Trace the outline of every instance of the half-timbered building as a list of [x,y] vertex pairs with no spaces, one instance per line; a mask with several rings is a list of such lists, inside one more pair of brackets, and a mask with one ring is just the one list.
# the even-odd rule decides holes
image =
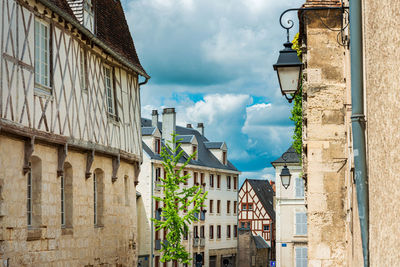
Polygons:
[[[274,259],[275,240],[275,236],[274,232],[275,228],[274,194],[274,191],[268,180],[246,179],[240,189],[238,198],[239,202],[238,207],[239,211],[238,216],[239,228],[248,230],[249,229],[254,236],[260,236],[265,240],[269,247],[269,255],[267,255],[269,259]],[[239,239],[239,250],[241,249]]]
[[0,257],[4,266],[92,266],[105,265],[136,266],[136,187],[142,156],[140,121],[139,77],[149,78],[140,63],[128,28],[120,0],[0,0],[0,7],[0,85]]
[[189,225],[189,231],[182,241],[187,250],[194,259],[198,253],[203,256],[202,265],[212,267],[222,267],[227,261],[230,266],[238,266],[236,257],[237,253],[237,199],[239,171],[228,159],[228,148],[225,142],[211,142],[204,136],[204,123],[198,123],[196,130],[190,123],[184,127],[176,125],[176,116],[174,108],[164,108],[161,122],[158,121],[158,111],[153,109],[152,120],[142,118],[143,149],[144,153],[138,188],[141,195],[137,202],[138,210],[138,223],[141,230],[139,234],[139,260],[142,266],[160,267],[191,266],[195,265],[185,265],[174,262],[162,263],[160,250],[166,237],[166,232],[162,230],[156,231],[153,223],[150,218],[161,219],[163,203],[155,200],[151,196],[162,197],[163,193],[162,181],[159,179],[166,176],[159,150],[172,140],[171,132],[178,134],[177,139],[184,153],[178,166],[186,161],[193,152],[197,151],[196,155],[183,170],[183,175],[190,174],[186,184],[180,184],[181,188],[191,187],[199,184],[203,190],[208,192],[205,206],[197,216],[199,220]]

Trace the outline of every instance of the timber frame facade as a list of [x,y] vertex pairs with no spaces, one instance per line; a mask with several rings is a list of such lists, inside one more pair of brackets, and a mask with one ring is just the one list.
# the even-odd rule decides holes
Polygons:
[[262,180],[246,179],[240,189],[238,199],[238,220],[240,229],[250,229],[253,236],[261,236],[269,246],[270,250],[269,259],[274,259],[275,241],[275,236],[274,232],[275,228],[275,213],[273,203],[274,192],[272,187],[267,180]]
[[[0,0],[0,184],[0,258],[7,260],[7,266],[38,266],[48,263],[57,264],[63,262],[76,266],[110,264],[121,266],[136,266],[136,210],[135,197],[142,156],[140,113],[140,89],[139,76],[150,79],[140,64],[119,0],[83,0],[80,7],[73,5],[75,1],[59,0]],[[91,13],[85,18],[88,5]]]

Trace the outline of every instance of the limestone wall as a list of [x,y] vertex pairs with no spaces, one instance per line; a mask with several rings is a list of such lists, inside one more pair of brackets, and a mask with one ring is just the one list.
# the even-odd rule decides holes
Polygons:
[[[119,179],[112,184],[112,159],[96,154],[91,170],[102,169],[104,173],[104,204],[103,226],[96,227],[93,222],[94,215],[93,206],[93,174],[89,179],[85,179],[86,154],[70,150],[66,160],[72,167],[73,177],[73,208],[72,228],[62,228],[60,210],[61,203],[60,186],[60,179],[57,175],[57,147],[41,144],[35,144],[33,156],[41,159],[42,164],[41,187],[41,224],[36,227],[27,227],[27,175],[22,175],[22,170],[24,154],[24,142],[18,139],[14,139],[8,136],[0,135],[0,205],[1,209],[0,220],[0,258],[8,260],[8,266],[97,266],[101,265],[120,266],[135,266],[137,257],[136,248],[136,204],[134,178],[134,169],[132,165],[122,161],[117,175]],[[125,176],[127,182],[125,186]]]
[[365,85],[365,94],[367,129],[367,149],[369,182],[370,228],[370,266],[400,266],[400,252],[398,248],[400,244],[400,229],[397,220],[400,213],[400,209],[397,203],[400,198],[400,180],[398,176],[400,169],[399,163],[400,159],[399,149],[400,145],[400,137],[399,133],[400,123],[399,119],[400,107],[399,103],[400,95],[400,77],[399,72],[400,68],[399,53],[400,23],[399,18],[400,2],[395,0],[388,1],[366,0],[363,6],[364,23],[363,32],[364,43]]
[[304,127],[304,141],[305,149],[304,170],[307,180],[308,236],[308,258],[310,267],[318,266],[348,266],[346,254],[347,249],[346,234],[347,225],[346,218],[347,213],[346,208],[346,166],[348,158],[347,139],[348,134],[346,123],[346,106],[351,103],[347,97],[345,80],[344,55],[345,49],[337,43],[337,32],[328,30],[322,25],[321,20],[332,28],[340,27],[341,17],[339,12],[332,11],[328,12],[307,12],[308,21],[305,27],[306,35],[306,52],[303,56],[303,61],[307,64],[305,84],[303,89],[304,97],[303,105],[305,122]]

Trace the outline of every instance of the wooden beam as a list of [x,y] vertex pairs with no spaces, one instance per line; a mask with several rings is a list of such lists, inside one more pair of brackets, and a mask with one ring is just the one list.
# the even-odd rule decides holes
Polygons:
[[92,164],[94,160],[95,150],[92,150],[88,152],[87,155],[86,167],[85,176],[86,179],[90,178],[92,173],[90,171]]
[[35,136],[32,136],[31,138],[25,141],[24,152],[24,160],[23,171],[23,175],[26,175],[27,172],[31,170],[31,167],[29,163],[31,157],[34,151]]
[[118,157],[113,157],[112,162],[112,183],[116,182],[118,178],[117,175],[118,170],[120,165],[120,155],[116,156]]
[[68,150],[68,144],[63,145],[65,146],[59,146],[58,151],[58,163],[57,176],[59,177],[63,175],[64,175],[64,166],[65,160],[67,156]]

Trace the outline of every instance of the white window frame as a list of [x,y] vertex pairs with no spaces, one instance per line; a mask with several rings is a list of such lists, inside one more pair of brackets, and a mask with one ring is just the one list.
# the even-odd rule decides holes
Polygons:
[[303,211],[296,211],[295,214],[295,235],[298,235],[303,236],[307,235],[307,213]]
[[96,173],[93,173],[93,198],[94,218],[94,225],[97,225],[98,221],[97,214],[98,210],[97,209],[97,180]]
[[107,105],[107,113],[110,115],[115,118],[116,116],[115,96],[114,85],[113,68],[107,65],[104,65],[104,79],[105,93]]
[[83,24],[90,32],[94,33],[94,10],[92,0],[84,0],[83,3]]
[[65,180],[64,175],[61,175],[60,178],[61,200],[61,226],[64,227],[65,227],[65,193]]
[[295,197],[298,198],[304,198],[304,182],[302,178],[303,177],[296,177],[295,180]]
[[50,28],[50,24],[36,17],[34,23],[34,58],[35,80],[35,88],[46,93],[51,93],[51,60],[50,56],[51,50],[50,45],[51,35]]
[[308,254],[307,247],[295,247],[295,266],[298,267],[307,267],[307,263],[308,257],[307,252]]
[[32,226],[32,209],[33,211],[32,203],[33,205],[32,196],[33,191],[32,188],[32,171],[31,169],[28,173],[27,178],[27,223],[28,227]]

